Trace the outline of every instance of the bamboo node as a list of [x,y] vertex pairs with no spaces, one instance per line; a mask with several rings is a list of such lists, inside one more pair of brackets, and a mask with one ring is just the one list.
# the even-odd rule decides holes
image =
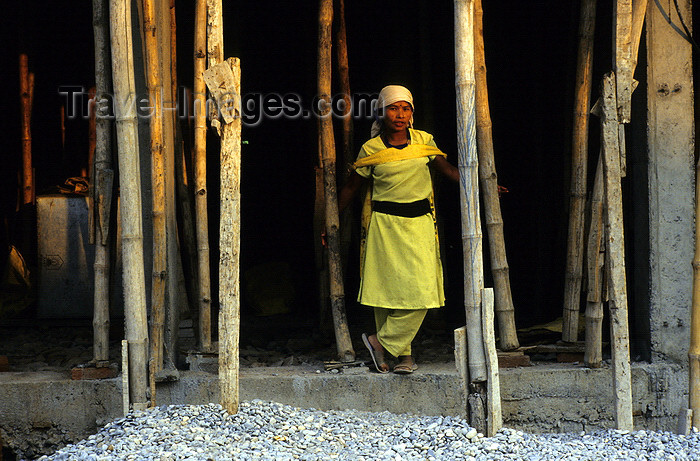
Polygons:
[[202,188],[203,189],[199,189],[196,193],[198,193],[196,194],[202,196],[206,194],[206,189]]

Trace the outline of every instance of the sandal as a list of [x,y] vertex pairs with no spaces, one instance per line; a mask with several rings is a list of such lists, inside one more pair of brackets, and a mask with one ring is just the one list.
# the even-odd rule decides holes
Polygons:
[[410,374],[417,370],[418,368],[417,364],[412,360],[410,365],[404,362],[402,362],[394,366],[393,371],[394,373],[399,374]]
[[373,348],[366,334],[363,332],[362,337],[363,342],[367,348],[374,363],[376,370],[380,373],[388,373],[389,368],[384,360],[383,351],[380,351]]

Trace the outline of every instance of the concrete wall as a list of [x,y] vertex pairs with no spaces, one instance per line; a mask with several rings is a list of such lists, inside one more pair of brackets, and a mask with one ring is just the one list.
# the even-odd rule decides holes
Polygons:
[[[459,377],[453,364],[423,365],[418,372],[409,376],[371,374],[366,367],[339,374],[320,372],[308,367],[289,367],[246,369],[241,372],[240,385],[242,400],[263,399],[300,407],[327,410],[350,409],[431,415],[464,416],[465,405]],[[65,373],[1,373],[0,378],[0,440],[15,451],[29,457],[54,451],[60,446],[83,439],[108,422],[121,417],[121,379],[72,382]],[[533,432],[579,431],[614,427],[613,377],[610,368],[590,369],[569,364],[552,364],[500,370],[504,425]],[[679,408],[687,401],[687,371],[679,366],[663,364],[633,365],[633,405],[635,429],[675,430]],[[202,404],[219,401],[218,377],[211,372],[183,372],[180,381],[158,384],[157,404]]]
[[[690,310],[692,294],[692,260],[694,252],[694,133],[692,65],[692,47],[680,34],[681,27],[676,13],[660,10],[659,4],[673,8],[670,3],[650,1],[647,13],[647,74],[649,182],[650,282],[650,320],[652,357],[654,361],[666,360],[687,365],[690,333]],[[690,0],[679,0],[681,10],[687,23],[691,20]],[[673,26],[666,21],[669,14],[673,21]]]

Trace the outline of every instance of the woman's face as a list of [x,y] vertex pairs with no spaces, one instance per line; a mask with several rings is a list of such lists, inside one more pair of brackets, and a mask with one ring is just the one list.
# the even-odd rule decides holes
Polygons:
[[384,116],[383,120],[385,129],[390,132],[397,132],[405,130],[407,128],[413,112],[411,104],[405,101],[400,101],[395,103],[385,106],[384,111]]

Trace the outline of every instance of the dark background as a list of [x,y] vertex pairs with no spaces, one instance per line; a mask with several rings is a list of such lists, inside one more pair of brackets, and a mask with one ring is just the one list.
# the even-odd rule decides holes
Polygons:
[[[490,103],[499,184],[510,190],[501,200],[517,326],[529,326],[561,317],[568,220],[569,170],[579,7],[579,1],[544,0],[532,2],[504,0],[496,2],[484,1],[484,27]],[[78,174],[87,162],[87,121],[67,121],[65,149],[61,149],[59,111],[65,100],[57,93],[61,85],[93,86],[94,56],[90,2],[25,0],[0,14],[0,31],[2,35],[0,111],[2,171],[0,201],[3,221],[2,238],[14,242],[18,239],[17,178],[21,165],[18,53],[28,53],[30,69],[36,76],[32,132],[38,194]],[[457,144],[455,114],[453,16],[453,2],[398,1],[347,1],[346,12],[351,89],[357,93],[377,93],[385,84],[400,83],[411,89],[415,99],[415,127],[433,133],[438,145],[456,165]],[[242,172],[242,271],[261,262],[284,261],[291,265],[297,293],[294,309],[298,315],[315,316],[317,303],[312,224],[317,143],[316,119],[285,120],[281,117],[244,130]],[[316,93],[317,3],[268,1],[225,2],[225,55],[241,57],[243,93],[297,93],[308,106]],[[628,273],[631,286],[647,287],[645,270],[635,270],[635,262],[646,264],[646,216],[644,62],[642,49],[636,78],[642,82],[635,95],[633,136],[629,138],[628,154],[640,168],[630,170],[625,188],[626,199],[637,207],[628,207],[627,225]],[[464,324],[458,187],[443,182],[437,185],[445,254],[448,303],[442,314],[449,327]],[[178,84],[192,87],[192,2],[178,0]],[[593,100],[602,74],[611,69],[611,0],[598,1]],[[357,315],[355,269],[350,261],[346,287],[349,317]],[[355,121],[355,150],[369,137],[369,120]],[[597,117],[591,118],[591,181],[598,150]],[[646,301],[630,290],[631,314],[644,316]],[[211,227],[216,230],[216,183],[210,182]],[[218,154],[210,137],[209,163],[215,170]],[[633,337],[647,342],[644,325],[637,325]],[[486,263],[486,285],[491,284]]]

